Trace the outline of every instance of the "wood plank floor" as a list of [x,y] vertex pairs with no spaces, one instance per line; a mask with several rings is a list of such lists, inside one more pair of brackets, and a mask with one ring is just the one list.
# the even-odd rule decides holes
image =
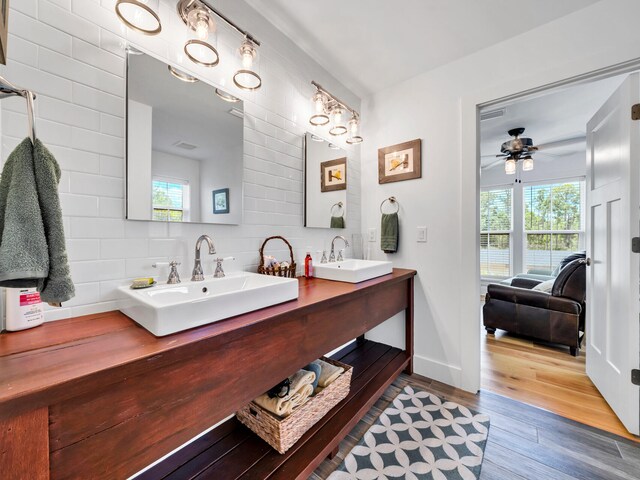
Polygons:
[[498,330],[495,336],[483,334],[482,353],[482,388],[550,411],[585,424],[636,440],[640,439],[628,433],[586,374],[585,367],[586,356],[583,350],[579,357],[570,356],[568,347],[539,342]]
[[543,480],[569,480],[573,479],[594,480],[640,480],[640,445],[630,440],[574,421],[517,401],[483,390],[477,396],[417,375],[408,376],[401,374],[371,409],[341,443],[338,455],[333,460],[325,460],[311,476],[312,480],[324,480],[341,462],[370,426],[401,390],[408,383],[444,398],[490,415],[491,426],[480,480],[503,480],[520,479]]

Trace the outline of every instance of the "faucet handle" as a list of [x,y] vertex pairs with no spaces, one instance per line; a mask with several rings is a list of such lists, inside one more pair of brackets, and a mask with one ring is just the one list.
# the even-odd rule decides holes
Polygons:
[[340,249],[338,253],[337,262],[340,262],[344,260],[343,255],[344,249]]
[[181,283],[181,281],[177,268],[181,263],[177,261],[173,260],[169,262],[157,262],[152,264],[152,268],[157,268],[161,266],[169,266],[170,270],[169,275],[167,280],[167,284],[174,284]]
[[317,251],[317,253],[322,253],[322,256],[320,262],[322,264],[327,263],[326,249],[321,251]]
[[222,262],[226,260],[235,260],[235,257],[231,256],[222,258],[216,258],[215,260],[216,262],[216,266],[214,274],[214,278],[221,278],[225,277],[225,273],[222,266]]

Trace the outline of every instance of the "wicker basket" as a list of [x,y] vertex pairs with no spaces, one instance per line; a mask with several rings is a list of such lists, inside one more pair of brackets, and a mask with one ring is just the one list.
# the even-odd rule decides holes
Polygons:
[[[266,239],[265,240],[259,250],[260,261],[258,268],[258,273],[261,274],[291,278],[296,278],[296,265],[294,258],[293,250],[291,245],[283,236],[273,236]],[[267,243],[274,239],[280,239],[288,246],[290,253],[290,262],[289,267],[282,268],[278,267],[277,268],[271,267],[265,267],[264,260],[264,249]]]
[[289,417],[281,418],[252,402],[239,410],[236,415],[239,420],[281,454],[283,454],[301,438],[306,432],[335,406],[349,394],[352,372],[352,367],[343,363],[323,357],[322,360],[337,366],[343,367],[345,371],[332,383],[304,404],[296,409]]

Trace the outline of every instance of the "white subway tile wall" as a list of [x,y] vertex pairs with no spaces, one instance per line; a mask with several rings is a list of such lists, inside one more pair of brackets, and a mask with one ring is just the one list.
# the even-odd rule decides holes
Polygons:
[[[360,233],[360,157],[358,148],[346,148],[349,156],[348,227],[346,231],[303,228],[303,137],[311,110],[312,80],[317,80],[358,109],[361,101],[243,1],[220,0],[215,5],[262,41],[258,67],[264,83],[262,90],[247,93],[230,86],[233,72],[238,66],[235,52],[242,38],[218,21],[217,47],[221,55],[221,65],[211,70],[188,63],[181,51],[187,31],[175,12],[175,1],[161,0],[160,11],[164,31],[157,37],[147,37],[125,29],[114,15],[115,0],[17,0],[10,4],[8,65],[0,67],[0,73],[11,81],[36,92],[37,134],[55,155],[63,171],[59,188],[72,275],[76,288],[76,297],[61,308],[46,308],[47,321],[117,309],[117,288],[138,276],[155,276],[164,281],[168,273],[166,267],[152,268],[152,263],[179,260],[181,277],[189,279],[193,261],[195,239],[204,232],[213,238],[219,255],[237,257],[226,264],[226,270],[255,270],[259,260],[257,251],[265,237],[283,234],[294,245],[296,261],[300,264],[308,246],[315,251],[325,249],[335,234],[351,235]],[[125,220],[125,50],[126,43],[219,85],[245,101],[244,187],[244,222],[240,226],[154,223]],[[2,163],[28,132],[24,99],[12,98],[0,102],[1,117]],[[270,252],[283,260],[289,256],[285,246],[273,241]],[[213,261],[205,255],[205,271],[213,272]]]

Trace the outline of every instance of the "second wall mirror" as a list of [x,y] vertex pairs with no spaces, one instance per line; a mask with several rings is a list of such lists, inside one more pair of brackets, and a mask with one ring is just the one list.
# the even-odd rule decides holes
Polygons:
[[320,228],[346,228],[347,196],[347,189],[349,181],[347,166],[347,154],[344,150],[325,140],[308,132],[305,136],[305,226]]
[[242,224],[243,198],[243,140],[244,114],[242,101],[200,80],[145,54],[130,52],[128,56],[127,87],[127,218],[133,220],[227,224]]

